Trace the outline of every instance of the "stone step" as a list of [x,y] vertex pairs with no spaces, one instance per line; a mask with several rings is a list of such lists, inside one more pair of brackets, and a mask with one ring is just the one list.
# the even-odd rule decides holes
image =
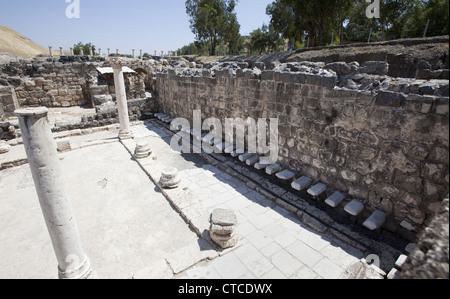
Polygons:
[[313,195],[311,196],[318,197],[319,196],[327,190],[327,186],[326,185],[322,183],[319,183],[307,190],[308,194]]
[[295,173],[289,170],[285,170],[276,174],[276,177],[282,180],[288,181],[293,179],[295,177]]
[[342,193],[337,191],[335,193],[325,200],[325,203],[334,208],[335,208],[344,200],[346,196]]
[[291,184],[292,188],[299,191],[303,190],[311,185],[312,181],[313,180],[305,176],[303,176],[295,181]]
[[241,155],[240,154],[239,159],[240,161],[244,162],[249,159],[253,157],[255,155],[251,153],[246,153]]
[[254,168],[258,170],[262,170],[266,168],[266,167],[270,165],[266,164],[263,164],[259,162],[255,164],[254,167]]
[[364,226],[370,230],[375,230],[381,228],[381,227],[385,222],[387,218],[387,214],[381,211],[376,211],[372,213],[372,214],[363,224]]
[[345,206],[344,210],[351,215],[356,216],[357,216],[363,211],[364,207],[364,206],[363,202],[357,199],[355,199],[353,200]]
[[245,154],[245,151],[241,149],[242,150],[237,149],[235,150],[231,153],[229,154],[233,157],[237,157],[241,155],[242,155],[243,151]]
[[256,155],[252,157],[251,158],[246,160],[246,164],[249,166],[254,166],[258,161],[259,163],[260,157],[257,155]]
[[169,123],[170,124],[173,120],[174,119],[170,117],[168,118],[163,119],[163,120],[165,123]]
[[282,166],[280,164],[276,163],[271,165],[270,165],[266,167],[266,173],[270,175],[275,174],[281,171],[282,170]]

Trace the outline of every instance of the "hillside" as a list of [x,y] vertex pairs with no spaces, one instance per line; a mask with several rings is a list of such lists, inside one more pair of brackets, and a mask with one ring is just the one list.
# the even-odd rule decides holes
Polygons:
[[37,55],[41,54],[48,55],[48,50],[42,46],[34,42],[30,39],[26,37],[12,29],[4,26],[0,26],[0,56],[6,59],[16,56],[27,58],[31,58]]

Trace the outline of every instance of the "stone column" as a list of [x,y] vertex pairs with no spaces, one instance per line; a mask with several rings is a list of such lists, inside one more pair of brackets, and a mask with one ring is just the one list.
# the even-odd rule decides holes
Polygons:
[[156,58],[157,54],[157,50],[154,51],[154,55]]
[[164,51],[161,51],[161,57],[164,57]]
[[50,57],[53,57],[53,53],[52,46],[47,47],[49,48],[49,53]]
[[80,47],[80,55],[83,56],[84,56],[84,48],[82,47]]
[[99,54],[100,58],[102,55],[102,51],[101,50],[103,49],[99,48]]
[[93,56],[94,52],[93,54],[93,48],[91,47],[89,47],[89,55],[92,56]]
[[116,49],[116,54],[119,55],[119,49]]
[[143,51],[144,50],[140,49],[140,59],[143,59]]
[[70,47],[70,55],[73,56],[74,54],[73,49],[74,48]]
[[134,137],[130,129],[130,125],[129,118],[126,91],[123,72],[122,68],[123,66],[123,59],[118,57],[108,59],[108,61],[112,66],[114,73],[114,80],[116,97],[119,117],[120,125],[119,137],[121,140],[134,138]]
[[134,59],[135,57],[135,49],[132,49],[132,55]]
[[107,48],[107,53],[109,57],[110,55],[110,48]]
[[48,110],[45,106],[36,108],[28,108],[16,110],[15,113],[18,117],[25,149],[29,163],[40,204],[58,262],[58,270],[59,278],[68,279],[78,279],[93,278],[94,274],[91,268],[90,262],[82,247],[81,241],[75,219],[72,210],[71,205],[66,195],[62,169],[60,167],[56,144],[53,138],[49,123],[47,118]]
[[60,51],[60,56],[63,56],[64,55],[63,51],[63,47],[59,47]]

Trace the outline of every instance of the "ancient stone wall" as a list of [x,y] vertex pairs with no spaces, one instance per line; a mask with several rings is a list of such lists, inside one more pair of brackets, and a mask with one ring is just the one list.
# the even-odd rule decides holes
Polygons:
[[175,68],[165,73],[159,73],[154,81],[154,89],[162,111],[174,118],[181,117],[192,120],[193,110],[201,110],[203,120],[209,117],[216,117],[224,123],[225,118],[279,118],[279,161],[283,166],[333,187],[355,198],[363,199],[369,209],[386,211],[389,215],[392,231],[407,230],[414,231],[428,221],[440,206],[442,200],[448,192],[449,166],[449,119],[448,81],[433,81],[392,78],[386,75],[390,66],[385,62],[353,63],[335,63],[329,64],[305,62],[278,64],[273,70],[264,70],[267,64],[254,62],[251,67],[248,63],[227,62],[195,68]]

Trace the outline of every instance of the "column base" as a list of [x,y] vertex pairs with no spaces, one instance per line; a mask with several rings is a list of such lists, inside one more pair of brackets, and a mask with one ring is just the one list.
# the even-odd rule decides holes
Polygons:
[[96,274],[97,273],[92,270],[91,265],[89,259],[85,255],[85,259],[81,265],[74,269],[67,270],[65,271],[61,271],[58,266],[58,278],[61,279],[94,279],[96,278]]
[[125,131],[120,131],[119,134],[119,139],[121,140],[134,139],[134,136],[132,132],[127,130],[123,130]]

